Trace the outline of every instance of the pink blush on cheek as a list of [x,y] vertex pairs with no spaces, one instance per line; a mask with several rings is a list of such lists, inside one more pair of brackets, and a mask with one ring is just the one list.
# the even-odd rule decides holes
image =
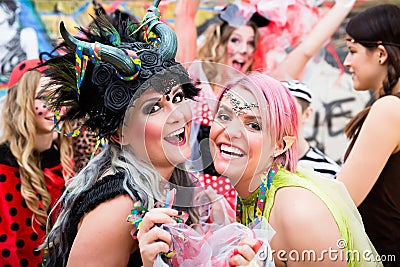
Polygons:
[[227,53],[228,55],[232,55],[235,54],[236,50],[235,52],[235,49],[228,45],[227,48]]

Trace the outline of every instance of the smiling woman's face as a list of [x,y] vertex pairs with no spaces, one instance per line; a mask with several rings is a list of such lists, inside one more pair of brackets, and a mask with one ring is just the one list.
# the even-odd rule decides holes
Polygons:
[[38,134],[47,134],[53,132],[54,124],[54,112],[48,109],[48,107],[43,96],[41,96],[40,92],[43,88],[44,84],[48,82],[48,78],[42,77],[37,87],[36,92],[34,103],[34,109],[36,128]]
[[234,112],[241,108],[257,103],[256,97],[248,90],[240,86],[235,86],[222,97],[216,117],[211,127],[210,136],[210,147],[214,160],[214,166],[218,172],[230,178],[234,184],[241,178],[250,179],[256,174],[264,170],[266,163],[265,161],[272,156],[274,146],[270,137],[263,128],[260,110],[258,107],[246,108],[242,109],[243,113]]
[[135,156],[142,160],[152,163],[155,168],[173,166],[183,162],[190,158],[191,150],[189,142],[192,114],[190,109],[189,102],[185,100],[183,91],[180,86],[173,88],[169,94],[163,95],[150,88],[143,93],[140,98],[135,101],[134,107],[130,109],[125,120],[123,132],[124,144],[129,145]]
[[387,67],[380,64],[379,57],[379,49],[370,50],[363,46],[359,43],[350,41],[347,41],[348,52],[344,61],[344,66],[348,68],[351,74],[353,82],[353,88],[358,91],[363,91],[372,89],[376,92],[378,92],[382,85],[382,81],[383,81],[387,74]]
[[253,62],[253,58],[255,50],[255,34],[254,30],[251,26],[245,25],[234,30],[229,38],[226,46],[226,50],[222,59],[220,63],[230,66],[239,71],[244,73],[248,71]]

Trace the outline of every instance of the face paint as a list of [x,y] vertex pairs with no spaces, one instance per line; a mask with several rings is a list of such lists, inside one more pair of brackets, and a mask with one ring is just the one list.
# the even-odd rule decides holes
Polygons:
[[40,83],[37,88],[36,92],[36,96],[34,102],[34,106],[35,120],[37,132],[39,134],[53,133],[54,123],[54,113],[50,110],[47,107],[44,97],[39,95],[40,90],[41,92],[42,86],[43,81],[44,83],[44,78],[41,78]]

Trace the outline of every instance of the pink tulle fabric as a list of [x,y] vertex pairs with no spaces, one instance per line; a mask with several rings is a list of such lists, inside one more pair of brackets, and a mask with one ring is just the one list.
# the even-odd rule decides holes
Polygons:
[[[186,220],[172,224],[163,224],[159,226],[171,234],[172,242],[169,253],[165,254],[160,253],[152,266],[169,266],[190,267],[188,266],[219,267],[229,266],[229,260],[234,254],[234,250],[239,247],[239,242],[245,238],[255,238],[262,241],[262,247],[256,252],[263,254],[263,259],[268,263],[273,264],[273,258],[269,242],[275,233],[264,217],[259,219],[249,227],[243,225],[239,223],[234,222],[236,215],[226,199],[211,189],[203,190],[200,186],[195,193],[196,197],[193,204],[197,207],[200,219],[198,223],[191,225],[184,224]],[[166,198],[163,202],[165,203],[164,207],[172,207],[175,201],[176,190],[173,189],[168,192]],[[133,219],[144,216],[142,214],[136,214]],[[261,257],[254,257],[258,259]]]
[[[174,266],[187,267],[191,266],[216,267],[221,267],[230,266],[229,261],[234,252],[234,249],[238,247],[240,241],[244,238],[256,238],[262,241],[264,245],[258,250],[265,254],[266,252],[271,250],[268,243],[270,239],[272,229],[267,227],[268,224],[264,221],[257,224],[251,229],[239,223],[233,223],[223,226],[216,224],[201,224],[189,226],[184,224],[167,224],[160,226],[172,235],[173,250],[175,251],[175,256],[165,262],[159,254],[153,266]],[[264,260],[268,262],[273,262],[272,254]],[[260,229],[263,234],[259,234]]]

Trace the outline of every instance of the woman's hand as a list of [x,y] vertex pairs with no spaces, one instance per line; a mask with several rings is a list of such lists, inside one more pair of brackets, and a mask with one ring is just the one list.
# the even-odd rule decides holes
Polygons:
[[176,223],[172,217],[178,215],[178,211],[173,209],[165,208],[154,208],[145,214],[141,223],[140,228],[137,235],[142,261],[144,267],[149,266],[153,266],[156,256],[160,253],[167,253],[169,250],[172,242],[171,235],[166,231],[157,226],[156,224],[167,224]]
[[235,212],[230,206],[228,202],[223,195],[218,194],[215,190],[210,187],[205,190],[205,192],[210,200],[211,210],[210,218],[211,222],[221,225],[227,225],[236,221],[236,214]]
[[[252,238],[244,238],[239,242],[239,246],[238,247],[234,249],[233,254],[230,259],[229,262],[230,266],[245,266],[250,264],[250,263],[256,255],[258,250],[262,247],[262,241]],[[260,266],[264,265],[260,261]]]

